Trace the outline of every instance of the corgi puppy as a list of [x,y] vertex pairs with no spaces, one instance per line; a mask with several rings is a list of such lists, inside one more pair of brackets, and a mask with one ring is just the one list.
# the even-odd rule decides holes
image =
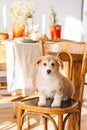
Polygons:
[[45,55],[47,56],[43,56],[37,59],[36,63],[35,61],[35,66],[36,64],[38,68],[36,80],[36,86],[38,90],[39,96],[39,100],[38,105],[41,106],[46,106],[46,98],[49,97],[53,97],[54,99],[51,105],[51,107],[59,107],[61,104],[61,100],[63,99],[67,99],[68,97],[72,97],[72,96],[74,93],[74,87],[71,81],[67,78],[62,75],[59,70],[59,67],[62,67],[63,69],[63,64],[61,60],[56,57],[55,57],[51,55]]

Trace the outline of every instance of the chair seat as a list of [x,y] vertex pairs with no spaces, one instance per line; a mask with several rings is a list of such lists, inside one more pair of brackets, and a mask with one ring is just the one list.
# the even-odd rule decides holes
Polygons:
[[9,103],[22,100],[23,98],[23,96],[21,95],[10,96],[10,94],[6,95],[8,96],[3,96],[6,94],[1,95],[0,93],[0,104],[8,102],[6,103]]
[[47,98],[47,105],[45,106],[38,106],[38,103],[39,97],[34,97],[36,98],[32,98],[25,100],[21,101],[19,104],[19,106],[20,108],[25,110],[26,108],[26,110],[38,113],[38,112],[41,113],[49,114],[47,113],[52,114],[64,114],[68,112],[68,113],[73,111],[73,109],[77,109],[79,104],[78,102],[73,99],[68,99],[67,101],[63,101],[62,100],[61,105],[62,106],[58,107],[53,108],[55,107],[51,107],[51,103],[53,102],[53,98],[49,99],[51,98]]

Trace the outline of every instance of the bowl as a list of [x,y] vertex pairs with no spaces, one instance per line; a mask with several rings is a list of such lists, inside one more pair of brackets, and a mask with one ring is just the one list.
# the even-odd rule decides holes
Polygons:
[[9,38],[9,35],[6,33],[0,33],[0,40],[4,40]]

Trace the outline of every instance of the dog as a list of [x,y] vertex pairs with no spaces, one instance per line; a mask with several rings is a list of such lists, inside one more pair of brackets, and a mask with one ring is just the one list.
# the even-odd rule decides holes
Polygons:
[[39,98],[38,105],[41,106],[46,106],[46,98],[49,97],[51,98],[52,97],[54,98],[53,103],[52,101],[51,107],[59,107],[61,104],[62,99],[67,100],[68,97],[72,97],[72,96],[74,93],[74,86],[72,82],[67,78],[62,75],[59,70],[60,67],[63,68],[63,62],[58,58],[51,55],[46,55],[41,57],[36,60],[35,65],[37,65],[38,71],[37,70],[36,84],[37,90],[38,88]]

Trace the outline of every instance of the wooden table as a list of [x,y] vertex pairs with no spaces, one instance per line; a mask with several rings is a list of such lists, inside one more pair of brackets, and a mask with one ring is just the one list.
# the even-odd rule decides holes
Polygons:
[[[1,54],[2,58],[1,62],[4,64],[6,64],[7,73],[7,77],[8,91],[10,92],[20,89],[24,89],[22,90],[29,89],[30,91],[30,92],[34,89],[30,87],[33,87],[33,82],[33,80],[32,80],[35,74],[34,65],[35,60],[39,57],[40,54],[38,53],[40,52],[39,49],[39,43],[37,42],[38,43],[34,42],[36,43],[29,42],[31,43],[25,43],[21,41],[20,41],[9,40],[4,43],[6,44],[0,44],[1,46]],[[28,93],[25,92],[27,92],[26,90],[23,94],[25,97],[25,95],[29,95],[29,91]]]
[[[7,82],[2,84],[2,74],[1,72],[0,81],[1,81],[0,84],[0,90],[1,90],[5,89],[9,91],[14,94],[9,94],[8,92],[2,95],[4,95],[4,96],[0,98],[0,102],[2,103],[2,102],[6,103],[9,102],[13,102],[14,104],[13,110],[14,114],[14,118],[16,115],[16,106],[15,102],[16,102],[23,99],[25,96],[30,95],[30,94],[33,90],[29,87],[31,87],[30,84],[31,83],[29,79],[32,74],[32,72],[31,73],[31,75],[29,77],[30,72],[31,71],[34,71],[32,70],[34,69],[30,69],[35,65],[32,65],[34,60],[36,60],[39,54],[35,54],[39,52],[38,50],[39,50],[38,46],[37,44],[39,43],[23,43],[22,42],[14,45],[14,41],[12,40],[8,40],[4,42],[3,43],[2,45],[0,42],[0,72],[3,71],[8,71],[5,74],[5,76],[3,78],[5,77],[6,80],[4,81]],[[17,93],[17,91],[15,92],[15,96],[13,91],[12,89],[18,90],[18,89],[22,90],[21,94],[19,90]],[[8,52],[9,54],[8,58],[6,58],[6,55]],[[27,85],[28,87],[28,91],[24,88],[26,88]],[[24,73],[20,73],[25,71],[22,70],[26,70],[26,72]],[[15,68],[19,69],[17,70],[19,71],[15,71]],[[33,51],[37,50],[37,52],[36,53]],[[24,81],[25,80],[24,84],[21,82]],[[14,54],[13,56],[13,53],[17,53],[16,54],[16,55]],[[23,80],[22,81],[21,75],[23,78]],[[17,84],[17,80],[18,82],[20,85]],[[12,57],[15,57],[15,60],[13,60],[14,58]],[[20,61],[20,64],[17,63]],[[26,82],[27,77],[28,79]],[[15,45],[16,49],[14,47]],[[17,60],[16,61],[16,62],[13,61]],[[28,75],[28,76],[25,75],[29,74]],[[5,87],[2,86],[5,85]],[[31,52],[30,50],[31,47]],[[30,63],[29,61],[30,58]],[[7,64],[6,62],[7,59]],[[35,44],[35,46],[33,45]],[[7,52],[6,50],[7,48]],[[6,78],[7,76],[7,80]],[[14,52],[13,51],[14,49]],[[5,96],[7,97],[4,97]]]

